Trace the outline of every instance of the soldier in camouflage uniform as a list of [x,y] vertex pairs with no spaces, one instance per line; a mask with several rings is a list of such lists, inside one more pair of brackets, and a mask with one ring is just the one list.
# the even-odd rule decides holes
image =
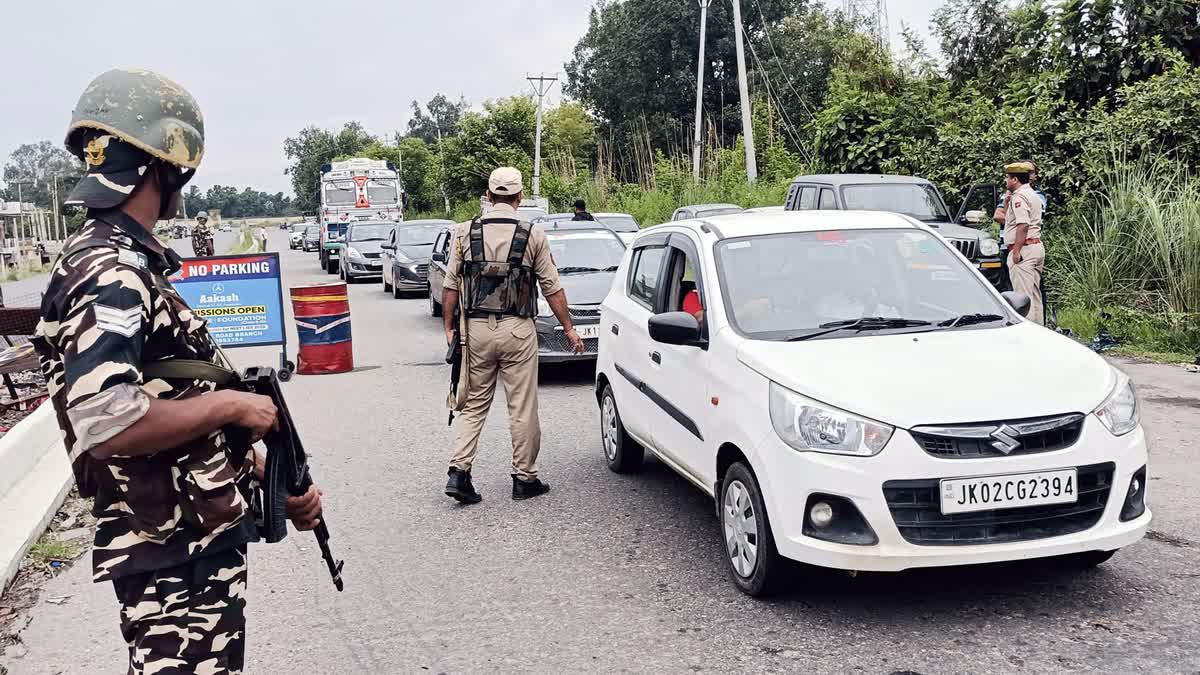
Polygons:
[[198,257],[213,255],[212,236],[212,232],[207,223],[209,219],[208,215],[206,211],[200,211],[196,217],[196,224],[192,231],[192,245],[194,254]]
[[[94,581],[112,581],[119,602],[121,631],[129,646],[129,673],[237,673],[244,663],[247,544],[258,537],[251,504],[265,460],[249,447],[231,448],[222,429],[243,426],[255,440],[276,424],[277,411],[268,397],[221,389],[204,380],[148,378],[142,374],[148,363],[179,358],[221,363],[220,353],[202,318],[195,315],[166,279],[179,265],[179,256],[150,234],[157,219],[175,214],[182,189],[200,162],[203,150],[203,121],[193,98],[178,85],[152,72],[111,70],[92,81],[75,110],[66,140],[67,148],[86,162],[88,171],[66,202],[88,207],[88,219],[79,232],[68,240],[52,272],[34,342],[81,495],[93,498],[97,521],[93,554]],[[299,529],[315,528],[320,512],[319,491],[288,500],[288,512]]]

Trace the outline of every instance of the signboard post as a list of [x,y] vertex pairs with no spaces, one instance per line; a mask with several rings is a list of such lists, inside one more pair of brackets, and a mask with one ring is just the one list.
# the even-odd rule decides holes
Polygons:
[[276,252],[183,259],[182,267],[170,280],[177,291],[188,303],[196,315],[205,319],[216,342],[223,348],[250,347],[280,345],[281,349],[279,379],[286,382],[295,370],[294,364],[287,359],[287,346],[283,307],[279,256]]

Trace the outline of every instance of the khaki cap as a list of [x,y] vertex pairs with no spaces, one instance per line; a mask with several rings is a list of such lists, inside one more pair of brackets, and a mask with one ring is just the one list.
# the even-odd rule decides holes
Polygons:
[[522,192],[522,174],[518,169],[511,167],[502,167],[493,171],[489,178],[488,189],[491,193],[499,195],[514,195]]
[[1035,169],[1034,165],[1030,162],[1021,161],[1012,163],[1005,166],[1005,174],[1025,174],[1032,173]]

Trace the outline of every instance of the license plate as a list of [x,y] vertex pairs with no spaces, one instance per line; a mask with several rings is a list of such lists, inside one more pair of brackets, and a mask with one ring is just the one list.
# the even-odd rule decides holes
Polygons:
[[941,509],[943,514],[950,514],[1078,502],[1077,472],[1075,468],[1051,471],[957,479],[944,479],[940,481]]
[[[599,324],[593,324],[591,325],[575,326],[576,331],[581,339],[599,338]],[[562,331],[563,330],[561,326],[556,329]]]

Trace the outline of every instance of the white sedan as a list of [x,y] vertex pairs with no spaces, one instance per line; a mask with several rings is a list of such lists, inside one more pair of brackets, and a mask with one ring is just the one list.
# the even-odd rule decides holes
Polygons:
[[[607,464],[618,473],[637,470],[645,449],[717,500],[727,565],[738,588],[752,595],[765,594],[786,570],[779,557],[846,570],[883,571],[1049,557],[1080,567],[1099,564],[1144,535],[1152,516],[1145,503],[1147,452],[1133,387],[1127,378],[1087,348],[1022,318],[1029,300],[1015,293],[1001,295],[937,232],[903,215],[860,212],[789,212],[738,215],[670,223],[642,232],[632,244],[603,305],[596,387]],[[999,374],[990,365],[998,354],[1007,365]]]

